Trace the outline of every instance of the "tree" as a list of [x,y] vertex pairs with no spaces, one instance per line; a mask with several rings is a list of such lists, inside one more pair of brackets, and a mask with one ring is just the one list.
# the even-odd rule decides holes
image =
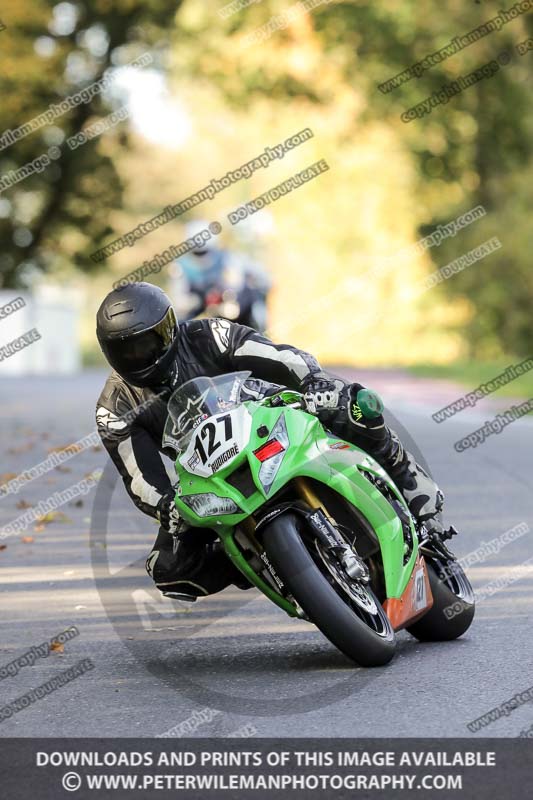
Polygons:
[[[53,146],[54,161],[49,165],[7,188],[0,194],[0,231],[3,247],[0,257],[0,286],[15,286],[26,281],[36,269],[46,271],[59,262],[71,263],[81,270],[88,271],[97,268],[88,255],[113,232],[109,222],[110,211],[121,204],[123,183],[111,155],[105,152],[97,137],[74,151],[65,144],[68,138],[111,111],[110,103],[99,93],[87,102],[82,102],[0,152],[0,179],[12,175],[31,162],[38,171],[43,162],[35,162]],[[86,87],[108,76],[121,65],[129,63],[147,51],[152,53],[157,67],[158,43],[180,5],[180,0],[153,0],[149,5],[139,0],[91,0],[82,4],[62,2],[52,7],[43,0],[13,0],[3,5],[2,59],[0,131],[14,130]],[[128,133],[121,129],[116,133],[119,147],[128,147]]]
[[[415,236],[423,236],[480,203],[488,212],[482,226],[472,226],[431,253],[440,267],[492,236],[500,236],[503,247],[484,262],[447,281],[431,297],[447,296],[451,301],[466,297],[470,310],[466,326],[462,317],[460,332],[471,354],[495,355],[503,348],[529,354],[533,330],[533,285],[529,261],[533,247],[530,223],[533,132],[531,66],[531,50],[519,55],[518,44],[530,41],[533,30],[531,15],[514,15],[506,5],[500,17],[501,23],[484,29],[485,35],[387,93],[379,89],[378,85],[499,15],[502,3],[467,4],[454,0],[445,6],[433,1],[319,3],[312,12],[297,13],[296,4],[265,0],[219,22],[210,4],[193,0],[182,8],[178,61],[180,72],[189,69],[218,86],[231,104],[249,109],[268,100],[280,107],[309,103],[323,105],[324,114],[334,114],[348,95],[352,97],[358,113],[346,127],[345,137],[355,136],[365,123],[384,122],[397,136],[399,150],[409,152],[417,179],[413,182]],[[476,82],[424,116],[409,123],[401,122],[401,114],[451,83],[498,59],[502,53],[509,55],[508,65],[503,58],[496,73]],[[394,213],[383,219],[384,235],[393,240]],[[250,46],[250,36],[269,25],[271,29]],[[396,153],[384,153],[384,159],[395,160]],[[423,304],[432,303],[427,294]]]

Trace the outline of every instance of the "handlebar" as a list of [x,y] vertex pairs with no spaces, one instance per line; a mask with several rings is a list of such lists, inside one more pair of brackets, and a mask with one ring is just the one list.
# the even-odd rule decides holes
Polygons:
[[282,407],[304,410],[306,410],[307,406],[302,395],[301,399],[290,402],[285,401],[281,394],[266,396],[263,401],[267,405],[274,408],[284,406]]

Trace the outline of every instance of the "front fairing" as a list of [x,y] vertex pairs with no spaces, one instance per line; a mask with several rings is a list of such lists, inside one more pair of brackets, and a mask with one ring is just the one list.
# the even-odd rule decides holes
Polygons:
[[[407,584],[415,562],[417,549],[416,532],[411,520],[411,533],[414,544],[409,558],[404,565],[406,544],[401,520],[392,506],[374,484],[365,475],[375,475],[386,483],[408,513],[404,500],[387,474],[374,459],[355,446],[341,441],[325,431],[317,418],[299,409],[287,408],[269,408],[257,402],[246,402],[241,407],[249,418],[249,439],[246,445],[215,473],[208,476],[197,474],[188,467],[191,457],[178,459],[175,466],[179,477],[176,501],[180,514],[193,526],[218,529],[221,535],[228,532],[260,508],[284,486],[293,479],[307,477],[325,484],[335,490],[360,511],[372,526],[379,540],[384,566],[387,597],[400,597]],[[272,431],[285,429],[289,444],[281,455],[274,475],[261,474],[262,463],[255,454],[272,436]],[[233,513],[199,516],[186,503],[188,497],[208,493],[233,502],[238,509]]]

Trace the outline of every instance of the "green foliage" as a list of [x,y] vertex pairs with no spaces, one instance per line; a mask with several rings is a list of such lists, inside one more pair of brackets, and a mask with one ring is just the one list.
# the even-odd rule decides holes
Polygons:
[[[121,206],[124,183],[116,168],[114,154],[107,153],[98,137],[74,151],[67,148],[66,139],[112,111],[100,93],[88,102],[78,105],[0,152],[0,177],[19,169],[48,151],[50,147],[59,145],[62,155],[45,169],[4,190],[0,195],[0,235],[2,242],[0,257],[0,287],[16,286],[27,282],[36,269],[46,271],[71,264],[85,271],[96,269],[88,255],[106,241],[113,232],[109,222],[110,211]],[[92,0],[84,3],[55,5],[42,0],[10,0],[1,7],[6,30],[2,32],[2,50],[0,132],[15,129],[89,85],[100,80],[114,68],[131,61],[146,51],[152,51],[163,31],[172,21],[180,3],[173,0],[151,0],[149,5],[139,0]],[[61,28],[56,24],[66,6],[75,11],[74,25]],[[128,147],[128,135],[122,130],[115,135],[116,149]]]
[[[438,268],[495,235],[503,248],[424,295],[423,307],[448,303],[469,313],[450,313],[449,330],[458,332],[472,357],[497,358],[503,351],[528,355],[533,334],[533,275],[530,264],[533,241],[529,221],[533,189],[531,144],[533,140],[531,66],[532,50],[519,57],[515,47],[533,34],[531,15],[523,15],[385,95],[377,86],[386,80],[512,5],[489,0],[479,3],[451,0],[444,6],[436,0],[399,0],[326,2],[294,18],[264,41],[247,45],[246,37],[292,6],[292,0],[261,0],[226,18],[219,14],[225,0],[93,0],[75,5],[78,15],[75,29],[62,35],[50,27],[57,7],[42,0],[7,0],[3,6],[0,130],[13,129],[117,67],[150,50],[160,69],[166,53],[169,81],[181,87],[195,85],[199,97],[216,90],[225,107],[260,121],[282,115],[291,109],[302,126],[319,113],[332,120],[330,141],[320,139],[329,158],[335,152],[351,160],[345,175],[365,175],[351,148],[360,141],[366,163],[373,163],[367,143],[372,137],[393,147],[381,155],[390,165],[391,201],[388,216],[383,216],[381,240],[374,230],[368,236],[368,253],[379,251],[383,240],[401,239],[408,226],[414,240],[481,203],[488,215],[427,254]],[[26,280],[34,265],[45,271],[68,264],[86,272],[97,268],[88,255],[117,236],[115,210],[132,211],[123,195],[137,166],[146,171],[147,164],[123,127],[103,143],[99,138],[72,152],[61,143],[61,157],[47,170],[0,194],[0,286],[14,286]],[[0,153],[0,176],[26,163],[109,111],[100,95]],[[490,78],[476,83],[420,119],[404,124],[400,115],[447,84],[493,60],[504,51],[512,54],[511,62]],[[341,265],[353,251],[354,236],[364,242],[360,228],[346,229],[346,186],[334,189],[343,202],[335,245],[328,239],[328,260]],[[108,46],[97,52],[88,45],[87,32],[104,31]],[[371,190],[360,183],[353,190],[354,197],[372,199]],[[145,196],[146,207],[156,214],[158,197]],[[408,209],[398,206],[400,196],[413,198]],[[214,120],[212,137],[221,135]],[[368,181],[377,180],[368,168]]]
[[[504,244],[500,251],[436,289],[434,297],[467,298],[471,311],[466,322],[461,318],[459,331],[471,355],[493,357],[504,351],[528,354],[533,336],[533,274],[529,265],[533,248],[530,218],[532,188],[533,90],[531,79],[531,50],[520,57],[515,47],[533,34],[531,15],[520,16],[385,95],[377,85],[434,52],[515,4],[498,2],[466,3],[453,0],[444,6],[434,0],[396,0],[325,3],[299,21],[295,20],[254,47],[242,47],[244,37],[293,4],[266,0],[226,19],[222,25],[213,23],[213,5],[191,1],[197,12],[189,12],[184,25],[184,44],[179,59],[180,69],[192,68],[221,87],[227,99],[238,107],[268,99],[273,105],[305,100],[334,108],[342,88],[362,96],[361,111],[345,135],[353,136],[359,125],[380,120],[395,130],[410,153],[417,176],[413,186],[417,216],[414,222],[421,237],[481,202],[489,212],[483,224],[470,227],[431,254],[440,267],[494,235]],[[511,54],[511,62],[489,79],[478,82],[423,117],[407,124],[400,121],[401,114],[460,76],[465,76],[505,52]],[[294,66],[306,57],[306,69]],[[200,36],[202,49],[193,45]],[[395,154],[384,153],[384,158],[395,158]]]

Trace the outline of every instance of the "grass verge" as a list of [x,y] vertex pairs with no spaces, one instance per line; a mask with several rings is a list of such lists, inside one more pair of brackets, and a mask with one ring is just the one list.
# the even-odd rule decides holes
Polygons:
[[[486,383],[500,375],[510,366],[516,366],[522,363],[525,359],[508,357],[510,358],[489,362],[456,362],[446,365],[419,364],[408,368],[409,373],[417,376],[455,381],[471,391],[475,389],[482,383]],[[494,394],[501,397],[526,398],[533,398],[533,368],[529,371],[496,390]]]

